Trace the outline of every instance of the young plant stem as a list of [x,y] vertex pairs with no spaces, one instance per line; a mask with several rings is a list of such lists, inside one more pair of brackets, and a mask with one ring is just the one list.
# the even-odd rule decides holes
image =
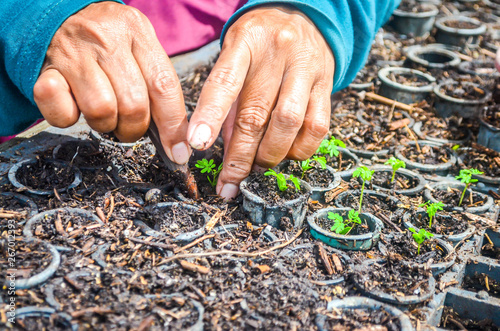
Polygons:
[[392,173],[391,184],[394,182],[396,171],[393,171]]
[[433,216],[429,216],[429,228],[433,227],[432,226],[432,220]]
[[358,214],[362,213],[361,212],[362,202],[363,198],[363,194],[365,186],[365,181],[363,180],[361,191],[360,198],[359,206],[358,210]]
[[418,247],[417,250],[417,254],[420,255],[420,246],[422,245],[418,244],[417,243]]
[[458,206],[460,207],[462,203],[464,197],[467,189],[469,185],[470,184],[466,184],[461,196]]

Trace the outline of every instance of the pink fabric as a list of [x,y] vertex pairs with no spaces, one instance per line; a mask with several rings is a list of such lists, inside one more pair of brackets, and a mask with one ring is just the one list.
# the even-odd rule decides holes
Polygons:
[[[15,137],[17,135],[12,135],[14,136],[0,136],[0,144],[1,144]],[[28,129],[39,123],[43,121],[43,119],[40,119],[38,120],[29,127]]]
[[232,14],[247,2],[246,0],[124,0],[125,3],[138,9],[148,17],[155,29],[159,40],[168,54],[173,55],[193,50],[198,48],[220,37],[223,26]]

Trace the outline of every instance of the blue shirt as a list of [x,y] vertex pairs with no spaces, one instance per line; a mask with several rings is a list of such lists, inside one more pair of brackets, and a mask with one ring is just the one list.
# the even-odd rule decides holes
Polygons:
[[[92,3],[99,2],[103,0],[0,0],[0,58],[0,137],[15,134],[23,130],[41,116],[35,104],[33,96],[33,87],[39,75],[47,49],[55,32],[67,18]],[[230,18],[223,32],[239,17],[250,8],[264,4],[285,4],[294,6],[310,18],[322,33],[333,52],[336,63],[333,92],[348,85],[365,62],[373,39],[378,29],[390,16],[401,0],[284,0],[280,1],[258,0],[251,0]]]

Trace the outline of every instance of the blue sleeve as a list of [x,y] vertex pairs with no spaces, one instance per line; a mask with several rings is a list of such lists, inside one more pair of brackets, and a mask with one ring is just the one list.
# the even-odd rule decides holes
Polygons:
[[277,0],[249,0],[246,5],[236,12],[227,22],[222,33],[223,37],[229,27],[243,14],[250,9],[260,5],[291,5],[295,7],[311,19],[322,34],[329,45],[334,55],[336,66],[335,71],[333,93],[347,86],[355,77],[364,64],[371,48],[371,44],[379,28],[389,19],[401,0]]
[[[67,18],[92,3],[98,2],[103,0],[0,0],[0,20],[2,24],[0,28],[0,136],[5,136],[15,134],[23,130],[41,116],[34,102],[33,93],[33,87],[39,75],[47,49],[56,31]],[[120,0],[110,0],[120,2]]]

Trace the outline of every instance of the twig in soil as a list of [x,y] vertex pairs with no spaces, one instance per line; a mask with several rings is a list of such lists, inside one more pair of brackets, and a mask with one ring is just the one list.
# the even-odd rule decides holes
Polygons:
[[99,218],[100,218],[103,223],[106,223],[107,222],[106,217],[103,211],[100,207],[96,207],[96,213]]
[[210,273],[210,269],[207,267],[196,264],[183,260],[179,260],[179,262],[182,268],[186,270],[195,272],[203,274],[208,274]]
[[459,328],[459,330],[467,330],[463,325],[463,324],[456,320],[450,317],[448,317],[448,321],[449,321],[453,324]]
[[[414,111],[414,107],[410,105],[403,103],[384,97],[372,92],[366,92],[363,96],[369,100],[372,100],[389,106],[393,106],[394,104],[397,108],[410,112]],[[360,93],[358,94],[362,98],[363,94]]]
[[9,219],[13,219],[20,218],[24,216],[24,213],[22,213],[14,211],[8,211],[4,210],[6,211],[0,211],[0,218]]
[[480,52],[485,55],[490,57],[494,59],[496,58],[496,53],[493,52],[489,50],[482,48],[480,48]]
[[174,251],[175,254],[179,254],[178,253],[190,248],[207,239],[208,239],[212,238],[216,236],[216,234],[209,234],[195,240],[192,242],[182,247],[178,248],[175,250]]
[[293,238],[286,242],[282,244],[273,247],[266,250],[255,252],[250,253],[246,252],[226,250],[207,252],[188,254],[180,254],[164,259],[158,266],[162,265],[177,259],[186,258],[206,257],[210,256],[227,255],[235,255],[245,257],[257,257],[271,252],[275,250],[280,249],[289,245],[297,239],[303,232],[305,228],[301,228]]
[[[388,120],[389,124],[392,120],[394,113],[394,112],[396,105],[395,103],[396,101],[392,104],[391,109],[389,113]],[[393,80],[396,81],[396,79]]]
[[57,199],[61,202],[63,202],[60,196],[55,187],[54,188],[54,194]]
[[218,210],[211,218],[207,223],[205,227],[205,230],[208,234],[213,228],[219,221],[224,215],[227,210],[223,211]]
[[470,62],[474,60],[473,58],[467,55],[463,54],[459,52],[455,52],[462,61],[465,61]]
[[74,318],[78,318],[87,314],[98,314],[102,315],[114,313],[114,311],[110,309],[102,307],[91,307],[76,311],[75,311],[69,314]]
[[112,194],[110,197],[110,208],[108,213],[106,217],[106,221],[110,221],[109,220],[114,210],[115,204],[114,196]]
[[406,129],[410,136],[415,142],[417,149],[420,154],[422,153],[421,149],[418,143],[418,139],[417,138],[412,131],[407,125],[405,125],[405,129]]
[[179,247],[175,244],[168,244],[152,242],[135,238],[130,237],[127,239],[133,242],[146,245],[160,248],[173,251]]
[[142,321],[137,329],[137,331],[148,331],[156,320],[154,316],[152,315],[151,315],[142,320]]
[[319,255],[321,258],[324,266],[328,275],[333,275],[334,271],[332,265],[332,264],[323,246],[319,243],[316,244],[316,245],[318,249]]
[[57,213],[57,216],[55,222],[54,221],[56,230],[61,236],[65,237],[67,236],[67,232],[63,229],[65,228],[63,227],[60,213]]
[[[376,211],[375,216],[381,219],[384,223],[388,224],[394,228],[396,230],[401,233],[403,233],[403,232],[400,227],[399,227],[391,221],[390,220],[387,216],[383,214],[378,210],[379,211]],[[378,209],[378,205],[377,208]]]
[[494,247],[494,245],[492,241],[486,232],[485,231],[484,235],[492,247],[493,245]]

